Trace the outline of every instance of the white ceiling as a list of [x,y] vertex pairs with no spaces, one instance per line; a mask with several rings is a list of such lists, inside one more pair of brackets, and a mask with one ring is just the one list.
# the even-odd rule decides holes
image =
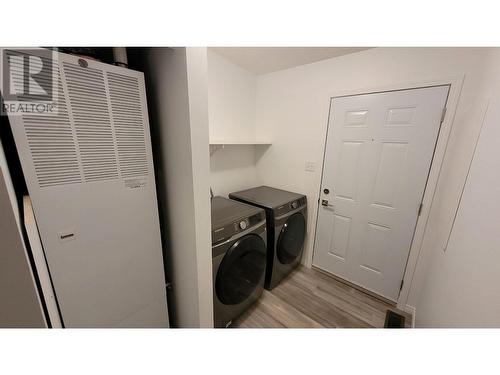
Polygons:
[[229,60],[240,67],[256,74],[263,74],[272,72],[314,62],[321,60],[340,56],[369,49],[365,47],[211,47],[210,49]]

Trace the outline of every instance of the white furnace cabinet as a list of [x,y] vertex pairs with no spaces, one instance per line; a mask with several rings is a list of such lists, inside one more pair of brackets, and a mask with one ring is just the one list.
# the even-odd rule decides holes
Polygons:
[[51,60],[56,78],[58,111],[56,115],[36,114],[8,115],[29,192],[61,318],[64,327],[168,327],[166,291],[151,145],[144,79],[142,73],[70,55],[55,53]]

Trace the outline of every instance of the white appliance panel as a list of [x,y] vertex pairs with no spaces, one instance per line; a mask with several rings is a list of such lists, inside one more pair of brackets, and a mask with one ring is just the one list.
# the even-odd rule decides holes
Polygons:
[[33,207],[64,327],[168,327],[168,319],[163,262],[144,78],[142,73],[86,59],[79,66],[79,57],[57,53],[54,63],[58,79],[58,115],[26,115],[9,117]]

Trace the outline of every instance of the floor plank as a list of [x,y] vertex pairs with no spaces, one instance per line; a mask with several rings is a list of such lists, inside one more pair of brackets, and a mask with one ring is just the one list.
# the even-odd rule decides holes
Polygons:
[[233,322],[232,327],[239,328],[364,328],[383,327],[387,310],[392,310],[406,316],[406,328],[411,327],[411,315],[396,309],[395,306],[344,283],[318,270],[299,267],[270,292],[266,290],[258,301],[240,317]]

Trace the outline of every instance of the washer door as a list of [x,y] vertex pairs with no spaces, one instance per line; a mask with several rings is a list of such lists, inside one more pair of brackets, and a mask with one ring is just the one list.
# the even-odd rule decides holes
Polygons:
[[293,262],[300,256],[305,237],[306,229],[306,223],[303,214],[299,212],[291,215],[283,226],[279,235],[277,243],[277,256],[279,261],[283,264],[288,264]]
[[260,284],[266,267],[266,245],[263,239],[259,236],[255,234],[250,234],[241,238],[233,244],[224,257],[218,269],[215,285],[215,290],[218,298],[223,304],[230,305],[238,304],[247,299]]

